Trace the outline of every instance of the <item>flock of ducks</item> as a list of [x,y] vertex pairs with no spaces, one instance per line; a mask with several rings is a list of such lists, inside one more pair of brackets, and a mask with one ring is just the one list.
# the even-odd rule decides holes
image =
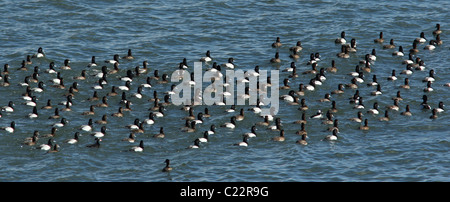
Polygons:
[[[72,107],[80,106],[80,103],[74,103],[74,98],[79,92],[78,85],[82,83],[91,85],[93,96],[88,99],[89,109],[80,115],[86,117],[87,124],[77,127],[72,138],[65,139],[64,144],[78,144],[82,134],[90,134],[94,140],[92,144],[85,145],[89,148],[99,148],[103,138],[107,138],[106,131],[109,126],[108,117],[117,117],[123,119],[123,123],[114,123],[119,124],[128,123],[126,111],[132,111],[132,99],[145,99],[144,90],[159,85],[168,90],[163,92],[164,98],[158,97],[161,92],[153,91],[153,96],[147,101],[151,104],[148,117],[135,118],[133,122],[124,126],[131,131],[122,141],[134,143],[139,136],[148,133],[144,127],[157,123],[159,119],[165,116],[167,108],[172,104],[170,99],[174,92],[175,84],[170,85],[168,74],[159,75],[159,70],[155,68],[152,76],[147,76],[150,72],[148,61],[143,61],[141,66],[126,70],[118,68],[122,61],[130,61],[135,60],[130,48],[127,54],[121,57],[117,53],[111,60],[107,60],[97,63],[94,55],[86,65],[87,69],[82,69],[80,75],[72,78],[64,78],[62,72],[72,70],[70,60],[66,59],[61,66],[57,66],[52,60],[44,71],[36,65],[29,75],[32,66],[36,60],[49,61],[48,57],[41,46],[35,54],[27,56],[19,68],[13,69],[6,63],[0,75],[0,88],[16,88],[23,89],[22,100],[10,100],[1,109],[0,118],[5,119],[9,114],[18,113],[15,109],[15,104],[21,102],[33,109],[27,115],[30,120],[47,115],[48,119],[56,119],[56,123],[52,125],[50,134],[42,135],[36,130],[31,137],[27,137],[22,144],[52,153],[59,152],[61,144],[53,144],[57,129],[65,126],[69,121],[66,115],[72,113]],[[340,71],[333,60],[330,67],[317,69],[320,62],[320,53],[312,53],[307,64],[312,69],[299,73],[295,61],[300,57],[299,53],[303,48],[300,40],[295,45],[289,48],[291,62],[290,67],[282,70],[289,73],[288,77],[284,78],[279,90],[285,90],[290,92],[279,97],[290,106],[299,106],[298,110],[303,111],[301,120],[287,120],[293,124],[300,124],[300,129],[295,133],[301,137],[296,144],[307,145],[308,135],[306,129],[307,119],[322,120],[324,124],[333,125],[327,129],[331,132],[323,138],[324,141],[337,141],[339,131],[339,120],[334,118],[333,113],[337,113],[336,102],[331,99],[331,95],[341,95],[345,93],[344,89],[351,89],[355,92],[349,101],[357,111],[357,117],[348,120],[354,122],[361,123],[360,130],[371,130],[367,118],[363,119],[363,110],[372,115],[385,114],[378,119],[382,121],[390,121],[390,113],[401,110],[399,105],[403,100],[399,90],[391,106],[386,106],[385,110],[380,109],[379,103],[375,102],[370,110],[364,106],[364,99],[360,94],[358,86],[364,83],[375,88],[371,95],[376,96],[383,94],[381,85],[377,80],[377,75],[372,74],[372,82],[364,81],[364,75],[372,73],[372,63],[377,60],[376,49],[369,53],[356,65],[355,71],[346,73],[352,78],[349,84],[338,84],[338,89],[329,92],[318,102],[325,103],[331,103],[331,107],[325,114],[320,110],[307,117],[306,113],[309,108],[306,104],[307,93],[318,89],[326,79],[325,73],[335,74]],[[409,76],[415,71],[426,71],[425,65],[418,55],[420,45],[429,42],[422,49],[431,50],[438,48],[442,43],[440,25],[436,24],[436,30],[432,32],[434,39],[428,40],[422,32],[418,38],[412,40],[412,48],[407,52],[392,39],[386,45],[382,31],[378,38],[374,39],[374,43],[382,45],[383,50],[397,49],[391,53],[393,57],[410,57],[402,62],[407,68],[402,71],[393,69],[391,76],[385,79],[389,81],[398,80],[397,72],[405,76],[404,85],[399,86],[403,89],[409,89]],[[284,131],[279,117],[269,115],[262,117],[263,121],[254,123],[243,136],[242,141],[238,141],[232,145],[249,147],[249,139],[257,137],[256,131],[258,127],[265,127],[273,131],[279,131],[279,135],[272,138],[273,141],[285,141]],[[216,127],[232,129],[239,127],[237,123],[245,118],[245,109],[237,110],[234,104],[224,112],[231,115],[230,122],[219,124],[211,124],[208,130],[200,131],[202,136],[195,139],[189,149],[201,148],[201,144],[208,143],[210,135],[216,134]],[[186,123],[180,130],[186,133],[199,132],[198,125],[204,124],[207,119],[215,114],[210,114],[207,106],[196,115],[194,111],[195,106],[186,105],[181,108],[186,112],[170,112],[189,114],[182,120]],[[435,81],[434,70],[430,69],[428,76],[422,80],[426,85],[422,99],[421,107],[425,110],[431,110],[431,119],[438,119],[438,113],[444,112],[444,105],[442,101],[434,108],[429,105],[426,93],[433,91],[432,85]],[[348,58],[352,57],[351,53],[357,52],[356,40],[352,39],[347,43],[346,33],[342,31],[341,36],[333,42],[341,45],[341,51],[335,55],[339,58]],[[234,58],[229,58],[227,62],[219,65],[211,56],[209,49],[199,61],[212,65],[211,70],[222,71],[221,67],[228,69],[235,69]],[[120,105],[115,113],[102,115],[101,119],[94,120],[95,109],[111,107],[108,103],[108,99],[117,96],[121,96]],[[36,101],[38,97],[48,91],[59,91],[64,93],[66,100],[55,104],[53,99],[49,99],[44,103]],[[300,74],[312,75],[309,83],[300,83],[298,88],[293,88],[288,84]],[[271,46],[277,50],[274,58],[270,59],[270,63],[281,63],[278,49],[283,46],[278,36]],[[10,77],[14,77],[21,72],[28,72],[22,82],[16,84],[10,83]],[[12,120],[9,125],[1,128],[7,135],[15,132],[16,121]],[[144,140],[140,140],[138,145],[131,147],[128,151],[139,152],[144,152]],[[124,84],[120,86],[107,85],[113,74]],[[264,105],[263,101],[258,100],[258,104],[247,109],[256,114],[260,113],[260,106]],[[164,127],[159,127],[159,133],[150,135],[153,138],[165,138]],[[409,107],[417,107],[407,104],[404,111],[399,114],[405,116],[413,116]],[[179,64],[178,69],[190,69],[185,57]],[[145,83],[136,83],[134,79],[143,75],[147,77]],[[166,172],[172,170],[169,159],[165,160],[166,165],[162,171]],[[47,81],[42,80],[42,74],[50,75],[52,79]],[[95,77],[95,84],[82,82]],[[39,144],[38,140],[43,137],[49,138],[44,143]],[[94,124],[101,126],[99,131],[94,131]],[[66,84],[66,80],[73,81],[71,85]],[[95,70],[95,74],[87,74],[91,70]],[[258,73],[258,65],[254,71]]]

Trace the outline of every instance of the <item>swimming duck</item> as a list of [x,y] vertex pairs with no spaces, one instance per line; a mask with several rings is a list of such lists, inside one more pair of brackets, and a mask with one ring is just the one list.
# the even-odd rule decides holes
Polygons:
[[200,58],[200,61],[205,62],[211,62],[212,60],[212,59],[210,55],[210,50],[207,50],[206,55],[205,53],[205,57]]
[[396,71],[394,70],[392,70],[391,76],[390,76],[386,79],[389,80],[393,81],[397,80],[396,73]]
[[37,53],[33,54],[32,58],[40,58],[45,57],[45,54],[42,47],[39,47],[37,51]]
[[388,112],[390,111],[386,110],[385,111],[384,117],[379,118],[380,121],[390,121],[389,114]]
[[131,49],[128,49],[127,56],[123,56],[122,59],[125,59],[130,60],[134,59],[134,55],[133,57]]
[[48,144],[42,144],[37,147],[37,149],[44,150],[48,150],[52,149],[53,145],[52,140],[53,142],[52,138],[50,138],[47,143]]
[[130,133],[128,137],[123,139],[122,140],[122,141],[126,141],[132,143],[136,142],[135,141],[135,134],[134,133]]
[[79,136],[79,132],[75,132],[74,137],[65,141],[66,143],[70,144],[74,144],[78,142]]
[[170,160],[168,159],[165,160],[166,165],[162,170],[162,172],[168,172],[172,171],[172,167],[170,167]]
[[338,133],[337,129],[336,129],[332,131],[332,134],[328,135],[323,139],[322,138],[322,142],[323,140],[332,141],[336,141],[338,137],[337,134]]
[[270,45],[274,48],[277,48],[282,46],[282,44],[280,40],[280,37],[277,37],[275,42],[271,44],[273,45]]
[[37,107],[35,107],[37,106],[33,107],[33,111],[32,112],[28,114],[28,118],[37,118],[38,116]]
[[436,31],[435,29],[432,33],[434,34],[432,35],[438,35],[442,33],[442,30],[440,28],[440,24],[438,24],[440,23],[436,24]]
[[368,119],[365,119],[364,121],[364,125],[359,127],[360,130],[369,130],[370,127],[368,125]]
[[117,63],[120,64],[119,61],[119,57],[121,57],[117,54],[114,55],[112,60],[105,60],[105,63],[113,64]]
[[12,121],[10,124],[10,126],[0,128],[3,130],[4,130],[9,133],[14,133],[15,129],[15,124],[16,126],[15,121]]
[[[373,108],[368,110],[367,113],[377,115],[379,114],[378,106],[378,102],[376,102],[373,104]],[[359,116],[358,114],[358,118],[360,118]]]
[[241,146],[246,147],[250,144],[248,144],[248,139],[249,137],[245,135],[243,135],[243,140],[240,142],[233,144],[236,146]]
[[374,43],[383,43],[384,42],[383,33],[384,32],[380,32],[379,34],[379,38],[375,39],[374,38]]
[[100,141],[103,141],[101,139],[97,138],[95,138],[95,143],[94,144],[90,144],[85,147],[92,148],[99,148],[100,146]]
[[444,105],[442,101],[441,100],[438,104],[438,107],[436,109],[438,113],[444,112]]
[[335,38],[335,43],[340,44],[345,44],[346,42],[345,35],[345,31],[342,31],[340,37],[336,39]]
[[280,57],[279,59],[279,54],[277,51],[275,54],[275,57],[270,60],[271,63],[280,63],[281,61]]
[[284,130],[280,130],[280,135],[271,139],[274,141],[281,142],[285,141],[285,139],[284,132],[285,134]]
[[401,113],[401,115],[406,116],[412,116],[412,114],[410,110],[410,106],[408,105],[406,105],[406,110],[405,111]]
[[327,72],[333,72],[333,73],[337,72],[338,69],[335,65],[335,60],[332,60],[331,63],[331,67],[326,68]]
[[199,139],[195,139],[194,142],[194,144],[187,147],[187,149],[196,149],[200,148],[200,140]]
[[425,43],[426,41],[425,35],[424,32],[421,32],[420,35],[421,36],[417,38],[413,41],[415,42],[420,43]]
[[64,65],[60,67],[60,69],[65,70],[71,70],[70,64],[69,66],[70,60],[69,59],[65,59],[64,61]]
[[397,111],[399,111],[398,101],[399,102],[396,98],[394,101],[394,104],[387,107],[387,109]]
[[383,49],[392,49],[396,47],[394,43],[394,39],[391,39],[390,42],[390,44],[386,45],[383,46]]
[[404,56],[404,53],[402,45],[401,47],[400,45],[398,51],[395,51],[391,54],[394,56]]
[[290,48],[289,50],[293,52],[298,52],[302,50],[303,49],[301,43],[301,41],[297,41],[295,46],[291,47]]
[[434,90],[431,86],[432,82],[430,80],[429,82],[428,80],[427,85],[423,90],[425,92],[430,92]]
[[430,119],[437,119],[438,118],[437,114],[437,110],[435,107],[432,111],[432,116],[431,114]]
[[302,139],[296,141],[297,144],[306,145],[308,144],[306,140],[306,136],[307,138],[306,134],[303,134],[302,137]]
[[100,131],[95,132],[91,134],[93,136],[99,138],[104,137],[106,134],[106,126],[102,126],[100,130]]
[[153,135],[154,138],[164,138],[165,137],[164,128],[162,127],[160,127],[159,133]]
[[437,41],[433,40],[430,40],[429,44],[424,47],[424,50],[434,50],[438,44]]
[[231,118],[230,122],[227,122],[221,125],[221,127],[225,127],[227,128],[234,129],[236,126],[236,117],[234,116],[232,117]]
[[141,140],[138,146],[133,146],[132,149],[131,147],[129,151],[139,152],[143,152],[144,150],[144,144],[143,140]]
[[87,67],[96,67],[97,65],[95,58],[95,56],[93,56],[91,57],[91,61],[92,62],[88,63]]

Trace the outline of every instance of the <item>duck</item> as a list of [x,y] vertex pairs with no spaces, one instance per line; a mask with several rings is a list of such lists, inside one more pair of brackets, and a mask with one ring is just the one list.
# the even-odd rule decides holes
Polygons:
[[117,54],[116,53],[113,57],[113,59],[109,60],[105,60],[105,63],[114,64],[116,64],[114,63],[120,64],[119,61],[119,57],[121,57]]
[[33,53],[32,58],[41,58],[45,57],[45,55],[44,51],[42,47],[39,47],[37,51],[38,52],[34,54]]
[[295,60],[299,59],[300,57],[300,56],[297,51],[294,51],[293,53],[289,55],[289,57]]
[[306,137],[307,133],[307,132],[305,128],[306,124],[307,123],[303,123],[302,121],[300,130],[296,131],[297,136],[298,135],[303,135],[301,136],[305,135]]
[[409,78],[405,78],[404,83],[404,85],[401,85],[400,88],[406,89],[410,89],[409,80]]
[[162,127],[160,127],[159,133],[153,135],[154,138],[164,138],[165,137],[164,128]]
[[38,84],[38,86],[36,87],[31,88],[32,91],[38,93],[40,93],[44,91],[44,84],[41,80]]
[[88,132],[92,131],[93,127],[93,121],[94,120],[90,119],[88,120],[88,124],[80,126],[79,130],[85,131]]
[[37,149],[44,150],[48,150],[52,149],[53,145],[53,140],[51,137],[49,140],[48,138],[47,144],[42,144],[37,147]]
[[430,105],[427,103],[428,97],[427,95],[423,95],[422,97],[422,101],[423,100],[421,104],[423,110],[424,109],[431,109]]
[[403,112],[401,112],[401,115],[406,116],[412,116],[412,112],[410,110],[410,106],[408,105],[406,105],[406,110]]
[[423,90],[425,92],[431,92],[435,90],[431,87],[432,82],[430,80],[429,82],[428,80],[427,85]]
[[4,130],[9,133],[14,133],[16,124],[15,121],[11,121],[13,122],[10,122],[10,126],[0,128],[3,130]]
[[124,82],[129,81],[131,83],[135,75],[133,74],[132,70],[127,70],[126,74],[127,75],[120,78],[121,81],[126,81]]
[[359,127],[360,130],[369,130],[370,127],[368,125],[368,119],[365,119],[364,121],[364,125]]
[[207,131],[206,131],[209,135],[217,133],[216,132],[215,128],[216,130],[215,124],[213,124],[209,127],[211,128]]
[[430,40],[429,44],[424,47],[424,50],[434,50],[438,44],[436,40]]
[[340,51],[337,55],[337,57],[342,58],[348,58],[350,57],[348,47],[344,45],[342,45],[341,48],[341,53]]
[[415,42],[420,43],[425,43],[426,41],[425,35],[424,32],[421,32],[420,35],[421,36],[417,38],[413,41]]
[[99,132],[98,130],[97,132],[91,133],[92,136],[99,138],[104,137],[106,134],[106,126],[102,126]]
[[90,109],[91,110],[80,113],[83,115],[95,115],[95,111],[93,110],[95,110],[95,106],[93,104],[92,106],[91,104]]
[[38,116],[37,107],[35,107],[37,106],[33,107],[33,111],[32,112],[28,114],[28,118],[37,118]]
[[347,47],[348,52],[357,52],[356,45],[356,39],[352,38],[350,42],[350,44],[346,44],[345,46]]
[[386,45],[383,46],[383,49],[392,49],[396,47],[394,43],[394,39],[390,39],[390,43]]
[[144,119],[144,123],[146,123],[148,125],[153,125],[155,123],[154,116],[153,112],[150,112],[148,118],[146,119]]
[[381,85],[377,85],[377,87],[376,91],[372,91],[371,94],[373,96],[377,96],[382,94],[381,87]]
[[394,51],[392,54],[392,56],[404,56],[404,53],[402,45],[401,47],[400,45],[398,51]]
[[244,109],[242,108],[241,107],[240,112],[239,114],[235,116],[237,121],[241,121],[244,120],[245,116],[244,115]]
[[74,137],[66,140],[65,142],[69,144],[74,144],[78,143],[79,136],[79,132],[75,132]]
[[308,91],[314,91],[315,89],[316,84],[315,81],[314,83],[315,79],[311,79],[308,85],[305,86],[305,89]]
[[307,145],[308,144],[306,140],[306,136],[307,138],[306,134],[303,134],[301,139],[296,141],[296,144]]
[[195,139],[194,142],[194,144],[187,147],[187,149],[196,149],[200,148],[200,140],[199,139]]
[[438,113],[444,112],[444,105],[442,101],[441,100],[438,104],[438,107],[436,109]]
[[280,63],[281,61],[281,59],[279,57],[279,52],[276,52],[275,55],[276,56],[269,61],[272,63]]
[[309,117],[312,119],[321,119],[323,116],[322,112],[323,111],[319,110],[316,112],[317,113]]
[[422,81],[423,82],[434,82],[435,80],[434,73],[435,75],[434,69],[431,69],[429,72],[429,76],[425,77]]
[[222,65],[225,66],[226,68],[233,69],[235,68],[234,62],[234,59],[235,58],[232,57],[228,58],[228,62]]
[[[376,102],[373,104],[373,108],[368,110],[367,113],[377,115],[379,114],[378,106],[378,102]],[[359,116],[358,114],[358,118],[360,118]]]
[[414,62],[413,58],[413,54],[411,53],[408,54],[408,59],[402,61],[402,64],[413,64]]
[[317,100],[320,102],[330,102],[331,100],[331,95],[328,93],[326,93],[324,97],[324,98]]
[[442,30],[440,29],[440,25],[438,22],[436,25],[436,31],[435,29],[432,33],[434,34],[432,35],[438,35],[442,33]]
[[418,42],[414,41],[411,50],[410,48],[410,53],[413,54],[415,54],[419,52],[419,50],[417,48],[417,43]]
[[394,70],[396,69],[392,70],[391,76],[387,77],[387,80],[393,81],[397,80],[396,74],[396,70]]
[[14,107],[15,105],[13,101],[9,101],[7,106],[3,106],[1,109],[1,111],[5,112],[10,113],[14,112]]
[[376,61],[376,50],[374,49],[372,49],[371,55],[370,53],[368,59],[371,61]]
[[240,142],[233,144],[233,145],[237,146],[248,147],[249,143],[248,144],[248,139],[249,137],[245,135],[243,135],[243,140]]
[[294,102],[295,92],[294,90],[290,90],[288,94],[282,95],[281,94],[280,99],[285,100],[283,101],[290,102],[288,103]]
[[[165,84],[171,82],[167,79],[169,79],[167,74],[163,74],[161,78],[163,79],[157,82],[160,84]],[[189,84],[193,85],[192,82]],[[193,81],[192,79],[191,81]]]
[[24,145],[28,145],[30,146],[35,145],[38,139],[39,131],[36,130],[36,132],[35,130],[32,137],[27,137],[23,143]]
[[137,91],[137,92],[132,94],[132,96],[138,99],[141,99],[143,96],[142,91],[143,87],[142,86],[138,86]]
[[118,89],[124,91],[129,91],[131,87],[131,82],[130,81],[126,81],[124,85],[120,86],[118,86]]
[[337,130],[339,134],[339,126],[338,128],[339,120],[337,119],[336,118],[333,122],[333,126],[328,128],[328,132],[329,131]]
[[285,141],[285,139],[284,132],[285,134],[284,130],[280,130],[280,135],[271,139],[274,141],[281,142]]
[[126,141],[132,143],[136,142],[135,141],[135,134],[134,133],[130,133],[128,137],[127,138],[123,138],[122,141]]
[[372,82],[367,83],[367,86],[375,86],[379,85],[377,81],[377,76],[374,74],[372,77]]
[[248,132],[244,133],[244,135],[250,138],[256,137],[257,136],[256,131],[257,129],[255,125],[254,124],[251,128],[251,132]]
[[343,94],[344,92],[344,87],[345,89],[344,84],[340,84],[342,83],[338,84],[338,89],[336,90],[334,90],[330,93],[333,94]]
[[204,57],[200,58],[200,61],[205,62],[211,62],[212,60],[211,56],[210,55],[210,50],[207,50]]
[[407,64],[406,69],[401,72],[400,74],[411,75],[413,74],[412,65],[411,64]]
[[162,170],[162,172],[168,172],[172,171],[172,167],[170,167],[170,160],[168,159],[165,160],[166,165]]
[[221,127],[225,127],[227,128],[234,129],[236,126],[236,118],[234,115],[232,118],[231,116],[230,122],[227,122],[221,125]]
[[306,101],[303,97],[300,102],[300,108],[299,106],[298,110],[303,111],[305,111],[309,109],[310,108],[306,105]]
[[355,89],[359,88],[358,87],[357,83],[357,79],[355,77],[351,79],[351,83],[345,85],[346,88]]
[[364,98],[360,97],[356,100],[355,99],[355,103],[356,103],[354,107],[354,109],[364,109],[365,107],[363,103],[363,99]]
[[379,38],[375,39],[374,38],[374,43],[383,43],[384,42],[383,33],[384,32],[380,32],[379,34]]
[[400,101],[403,100],[402,95],[401,97],[401,92],[399,91],[398,90],[395,97],[392,97],[392,100],[396,100]]
[[161,106],[157,112],[153,112],[154,116],[159,118],[164,117],[164,108],[165,110],[164,106]]
[[100,146],[100,142],[103,141],[99,138],[95,138],[94,142],[95,140],[95,143],[94,144],[90,144],[85,147],[92,148],[99,148]]
[[336,39],[335,38],[335,43],[338,44],[345,44],[346,42],[345,35],[345,31],[342,31],[340,37]]
[[397,111],[399,111],[398,101],[399,102],[396,98],[394,101],[394,104],[387,107],[387,109]]
[[64,127],[68,122],[66,118],[61,118],[60,122],[53,124],[52,127],[58,127],[56,128]]
[[11,85],[9,79],[9,75],[8,74],[4,76],[3,79],[3,83],[0,84],[0,86],[7,87]]
[[96,61],[96,57],[94,56],[91,57],[91,62],[87,64],[87,67],[96,67],[97,65]]
[[415,70],[424,71],[425,69],[426,68],[423,60],[422,60],[420,61],[419,61],[418,65],[415,66]]
[[208,142],[209,136],[208,131],[205,131],[203,135],[203,137],[198,138],[200,142],[204,143]]
[[103,115],[101,119],[96,121],[95,123],[98,124],[104,125],[108,123],[107,119],[107,115]]
[[282,72],[291,72],[295,70],[293,69],[297,69],[296,68],[295,62],[291,62],[290,67],[283,69]]
[[190,121],[190,127],[184,128],[183,127],[182,131],[185,132],[191,133],[196,131],[196,122],[194,121]]
[[351,118],[349,120],[354,122],[358,122],[358,123],[362,122],[362,118],[363,114],[360,110],[357,114],[357,117]]
[[335,141],[339,138],[338,137],[337,135],[338,131],[339,130],[335,129],[331,132],[333,133],[324,137],[326,138],[322,139],[323,142],[323,140],[330,141]]
[[134,55],[133,57],[131,49],[128,49],[127,55],[122,57],[122,59],[125,59],[130,60],[134,59]]
[[436,108],[435,107],[432,111],[432,116],[431,114],[430,119],[437,119],[438,118],[437,113],[438,113]]
[[64,65],[60,67],[60,69],[65,70],[71,70],[70,64],[69,66],[70,60],[69,59],[65,59],[64,61]]
[[274,48],[277,48],[282,46],[282,44],[280,40],[280,37],[277,37],[275,42],[271,44],[273,45],[270,45]]
[[129,151],[138,152],[143,152],[144,150],[144,144],[143,140],[140,140],[140,142],[138,146],[134,146],[129,149]]
[[[193,122],[194,120],[196,124],[202,124],[204,122],[203,117],[203,113],[201,112],[200,111],[197,115],[197,119],[193,120]],[[243,120],[243,109],[241,110],[242,114],[242,116],[238,119]]]
[[112,116],[117,117],[123,117],[123,107],[119,107],[118,110],[118,112],[112,114]]
[[331,63],[331,67],[326,68],[327,72],[330,72],[335,73],[339,70],[338,69],[335,64],[335,60],[332,60]]
[[382,121],[390,121],[389,114],[388,112],[390,111],[386,110],[385,111],[384,117],[380,117],[379,120]]
[[305,89],[303,82],[302,84],[301,82],[299,85],[298,91],[295,91],[295,94],[299,96],[304,96],[305,94],[304,88]]
[[301,42],[302,41],[297,41],[295,46],[289,48],[290,51],[294,52],[298,52],[302,50],[303,48]]

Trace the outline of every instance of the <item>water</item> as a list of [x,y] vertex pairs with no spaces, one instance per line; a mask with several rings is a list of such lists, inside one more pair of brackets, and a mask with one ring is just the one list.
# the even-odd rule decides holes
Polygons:
[[[437,107],[438,101],[449,104],[448,87],[442,86],[449,81],[448,38],[449,1],[434,1],[430,4],[419,1],[393,2],[353,1],[182,1],[162,1],[149,3],[145,1],[122,2],[110,1],[3,1],[0,6],[2,21],[0,59],[2,65],[9,63],[11,87],[0,87],[0,105],[5,107],[11,99],[16,104],[14,113],[3,113],[0,123],[2,127],[14,120],[18,128],[13,135],[0,130],[0,181],[141,181],[164,182],[218,181],[222,182],[255,181],[449,181],[449,116],[446,110],[435,120],[428,119],[432,111],[420,109],[422,95],[427,93],[431,107]],[[348,74],[363,57],[373,49],[377,49],[377,61],[373,64],[371,73],[365,73],[366,83],[376,74],[384,94],[374,97],[369,93],[376,89],[362,84],[359,89],[365,99],[366,111],[377,101],[383,114],[385,106],[393,104],[392,98],[406,76],[398,74],[406,67],[400,62],[408,57],[391,57],[392,50],[383,50],[381,45],[372,43],[382,30],[386,41],[393,39],[407,51],[411,48],[413,40],[423,31],[430,41],[436,23],[441,23],[443,32],[440,37],[445,43],[432,51],[422,50],[425,44],[421,44],[417,56],[425,61],[427,69],[410,75],[411,90],[401,90],[404,100],[400,102],[400,111],[404,111],[406,104],[411,105],[412,117],[402,117],[399,112],[391,112],[391,122],[378,122],[379,116],[365,115],[371,128],[366,132],[358,131],[359,124],[346,120],[356,116],[357,111],[347,100],[355,91],[347,88],[344,95],[331,97],[337,102],[339,111],[334,116],[340,120],[339,140],[335,142],[320,141],[328,134],[327,127],[317,120],[308,120],[306,127],[309,137],[307,147],[294,144],[301,137],[294,133],[301,127],[291,122],[300,119],[301,111],[280,101],[280,116],[286,135],[286,142],[271,142],[278,133],[258,126],[258,137],[250,139],[247,149],[233,146],[254,123],[262,121],[261,117],[246,111],[244,120],[233,130],[221,128],[198,150],[185,149],[212,124],[218,125],[228,121],[232,115],[224,112],[230,106],[195,106],[195,114],[209,108],[213,116],[197,127],[197,132],[185,133],[180,130],[188,113],[175,106],[167,106],[166,117],[156,119],[155,125],[145,127],[145,134],[137,134],[137,140],[144,140],[146,150],[142,153],[126,152],[130,147],[139,144],[120,141],[130,134],[125,125],[132,124],[135,118],[144,119],[148,117],[153,91],[158,91],[160,99],[171,84],[153,84],[153,88],[144,90],[144,98],[138,99],[130,97],[156,68],[162,73],[171,74],[185,57],[191,67],[208,49],[219,64],[225,63],[229,57],[234,57],[238,69],[249,70],[258,65],[265,70],[286,68],[290,65],[289,48],[301,39],[303,48],[296,63],[300,73],[311,68],[306,64],[310,53],[320,52],[322,59],[318,67],[328,67],[334,59],[339,69],[337,73],[328,73],[324,85],[304,96],[310,109],[306,113],[309,117],[319,109],[325,112],[332,104],[316,102],[326,93],[336,89],[338,83],[350,83]],[[60,120],[47,119],[54,111],[40,109],[37,120],[26,117],[32,108],[24,105],[21,95],[26,89],[16,85],[28,75],[32,75],[34,65],[40,68],[40,80],[46,82],[45,93],[36,93],[39,109],[51,98],[53,107],[65,108],[59,102],[64,101],[68,88],[84,68],[91,75],[100,71],[100,67],[85,68],[93,55],[101,65],[115,54],[126,55],[128,49],[132,49],[135,60],[121,60],[120,73],[110,76],[106,88],[98,92],[101,98],[114,86],[124,85],[118,78],[145,60],[149,62],[150,72],[133,80],[132,88],[127,94],[132,103],[133,112],[126,112],[123,118],[110,117],[118,109],[120,96],[109,97],[109,108],[96,108],[94,116],[81,116],[82,112],[89,110],[89,105],[100,103],[87,101],[93,94],[92,87],[98,80],[90,75],[85,81],[78,81],[80,92],[75,94],[72,112],[59,112],[70,121],[68,125],[58,130],[53,140],[60,146],[60,152],[48,154],[31,146],[22,145],[23,140],[37,130],[42,134],[50,133],[52,124]],[[88,119],[99,120],[103,114],[108,114],[107,135],[103,138],[101,149],[85,148],[95,140],[84,131],[77,145],[67,145],[64,140],[71,138],[81,125],[87,124]],[[341,31],[346,31],[347,39],[356,38],[358,51],[348,59],[336,58],[341,46],[333,44]],[[57,76],[44,72],[52,60],[59,68],[68,57],[72,70],[61,70],[66,89],[52,88],[49,80]],[[20,62],[36,52],[39,47],[43,47],[47,57],[43,59],[34,59],[27,71],[19,71]],[[427,75],[430,68],[436,71],[436,80],[433,84],[434,92],[425,93],[421,90],[427,85],[420,80]],[[279,50],[282,63],[276,66],[268,63],[277,50],[269,46],[280,36],[283,45]],[[289,84],[296,90],[300,83],[307,83],[312,75],[301,75]],[[165,159],[171,159],[172,173],[161,172]],[[152,135],[158,133],[160,127],[164,127],[166,135],[165,139],[153,139]],[[399,80],[392,82],[386,80],[393,69],[397,69]],[[48,138],[40,137],[37,144],[47,143]],[[99,131],[101,126],[94,123],[94,131]],[[281,90],[279,94],[286,94],[289,90]],[[280,80],[289,74],[281,73]],[[246,109],[251,106],[237,106]]]

